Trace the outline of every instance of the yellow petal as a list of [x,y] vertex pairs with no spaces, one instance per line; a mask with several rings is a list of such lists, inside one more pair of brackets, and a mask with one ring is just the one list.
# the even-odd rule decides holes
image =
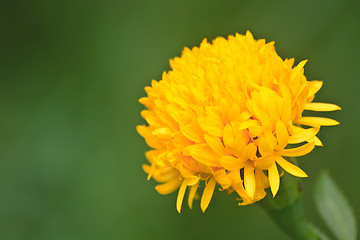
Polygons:
[[166,139],[165,140],[170,138],[172,134],[172,133],[169,128],[159,128],[157,129],[153,131],[152,130],[152,134],[162,139]]
[[262,156],[266,156],[268,153],[272,153],[274,149],[266,138],[267,137],[262,137],[259,142],[259,151]]
[[275,158],[270,156],[271,157],[266,157],[260,158],[256,160],[255,167],[263,170],[268,170],[275,162]]
[[177,210],[180,214],[181,210],[182,204],[185,193],[187,186],[187,180],[185,179],[182,183],[178,192],[177,200],[176,205]]
[[304,117],[300,119],[295,121],[295,123],[303,125],[314,126],[312,127],[326,126],[330,126],[337,125],[340,123],[337,121],[332,119],[319,117]]
[[261,125],[266,125],[269,121],[269,115],[262,109],[257,104],[252,98],[251,100],[247,100],[246,105],[249,110],[254,116],[255,117],[263,124]]
[[306,104],[304,109],[306,110],[317,111],[332,111],[341,110],[341,107],[338,106],[334,104],[326,103],[316,103],[312,102],[314,103],[308,103]]
[[255,189],[256,185],[255,181],[254,168],[251,164],[246,164],[244,168],[244,182],[246,191],[252,200],[253,198],[254,200],[255,193]]
[[192,209],[192,206],[195,195],[199,185],[200,181],[199,180],[196,184],[190,187],[190,190],[188,198],[188,204],[190,209]]
[[156,162],[154,160],[155,157],[156,159],[156,156],[162,156],[160,155],[164,154],[164,150],[160,150],[158,149],[156,150],[150,150],[145,153],[145,156],[147,160],[151,163],[152,163]]
[[240,115],[240,121],[243,122],[249,119],[252,115],[247,111],[243,111]]
[[220,156],[226,155],[225,147],[224,146],[221,140],[217,137],[215,137],[205,134],[204,136],[206,141],[208,145],[214,152]]
[[285,148],[288,143],[289,137],[289,135],[287,129],[285,125],[282,121],[278,121],[276,125],[276,134],[278,143],[278,147],[281,149]]
[[289,139],[289,143],[292,144],[300,143],[308,140],[313,138],[319,132],[320,128],[313,127],[315,128],[302,129],[300,130],[292,134]]
[[152,148],[158,149],[162,148],[163,145],[162,142],[151,133],[150,127],[146,127],[145,125],[138,125],[136,128],[137,132],[143,137],[144,137],[147,144],[148,145]]
[[228,170],[238,170],[244,167],[245,161],[242,159],[236,158],[232,156],[224,156],[220,158],[220,162],[223,167]]
[[254,159],[256,156],[257,148],[256,144],[252,142],[253,143],[248,144],[245,149],[243,155],[244,159]]
[[242,122],[242,123],[238,125],[238,130],[241,130],[246,129],[250,127],[255,127],[260,125],[258,121],[256,120],[248,120],[244,122]]
[[316,146],[323,146],[322,142],[321,141],[318,137],[314,136],[316,137],[314,137],[311,139],[310,139],[306,141],[310,142],[314,141]]
[[322,81],[314,80],[313,81],[309,81],[308,84],[308,88],[309,90],[307,98],[308,98],[312,96],[318,92],[321,88],[323,84],[323,82]]
[[148,174],[149,174],[151,170],[151,166],[147,164],[143,164],[142,167],[145,173],[146,172]]
[[221,169],[223,170],[216,171],[214,174],[214,176],[218,184],[220,184],[223,189],[226,189],[230,187],[232,183],[232,182],[229,177],[225,169]]
[[255,176],[256,188],[255,192],[254,201],[259,201],[265,197],[266,195],[265,188],[267,188],[270,186],[269,183],[268,177],[264,174],[263,170],[257,169],[255,169]]
[[234,147],[234,139],[233,130],[232,126],[228,123],[225,127],[223,133],[223,141],[225,145],[230,147]]
[[162,171],[156,172],[154,172],[152,176],[153,179],[158,182],[163,183],[167,182],[175,177],[178,177],[178,173],[176,169],[175,171],[174,169],[170,171],[166,171],[165,173],[160,172]]
[[206,210],[210,202],[215,188],[216,182],[215,178],[213,177],[211,177],[207,183],[203,192],[200,205],[203,212]]
[[245,35],[247,39],[249,39],[251,41],[255,40],[254,39],[252,33],[248,30],[247,30]]
[[138,100],[139,102],[140,103],[144,105],[147,106],[151,105],[150,104],[150,102],[148,97],[142,97]]
[[243,156],[243,153],[247,143],[246,135],[245,137],[242,131],[237,133],[234,139],[234,155],[238,157],[241,156]]
[[300,168],[289,162],[280,156],[276,158],[276,162],[286,171],[291,174],[298,177],[308,177],[308,175],[302,170]]
[[241,121],[242,119],[241,115],[241,111],[240,106],[236,103],[235,103],[230,107],[229,114],[229,119],[230,119],[234,121]]
[[190,125],[186,125],[180,126],[180,130],[183,135],[190,140],[197,143],[203,143],[204,141],[203,135],[199,132],[198,132],[194,126],[194,124],[188,124]]
[[290,149],[284,149],[281,153],[282,156],[293,157],[302,156],[307,154],[313,150],[315,146],[315,142],[309,142],[299,147]]
[[238,170],[239,171],[234,171],[229,173],[228,175],[232,182],[232,187],[238,194],[247,204],[252,203],[253,203],[253,200],[251,200],[248,194],[244,188],[243,183],[240,176],[240,171]]
[[187,179],[195,177],[196,179],[196,176],[194,176],[194,172],[188,167],[182,163],[177,163],[176,166],[177,169],[180,173],[182,177]]
[[200,179],[200,178],[196,176],[192,176],[186,179],[187,181],[187,186],[192,186],[198,183]]
[[[263,191],[265,187],[266,188],[270,187],[268,176],[266,175],[265,174],[263,170],[255,168],[255,175],[256,187],[256,191],[255,198],[257,194],[258,195],[259,190]],[[262,195],[262,194],[263,193],[259,194]]]
[[[249,127],[248,129],[251,137],[260,136],[264,133],[264,127],[260,126],[255,126],[257,127],[253,126],[255,127]],[[266,125],[265,123],[264,125]]]
[[307,64],[308,59],[302,61],[295,67],[301,69],[305,66],[306,62]]
[[277,169],[275,162],[270,169],[268,171],[270,186],[273,196],[274,198],[277,192],[278,192],[280,181],[279,173]]
[[175,177],[175,178],[163,184],[157,185],[155,188],[159,194],[163,194],[163,195],[172,193],[173,192],[179,187],[182,182],[178,177]]
[[202,146],[198,147],[193,147],[191,146],[184,149],[183,153],[186,155],[190,155],[196,160],[201,163],[205,164],[209,166],[220,166],[219,159],[220,157],[216,154],[208,147],[207,146],[205,147]]
[[148,174],[147,180],[150,180],[153,173],[156,167],[156,165],[154,162],[151,166],[150,172]]
[[209,134],[214,136],[217,137],[222,137],[223,135],[223,128],[225,127],[212,122],[205,122],[200,124],[202,129]]
[[290,99],[291,99],[291,94],[284,90],[285,94],[289,94],[289,96],[285,96],[283,99],[281,106],[281,114],[280,116],[282,121],[285,122],[289,122],[291,118],[291,100],[289,100],[286,100],[290,97]]
[[193,142],[186,137],[180,132],[178,132],[172,135],[172,142],[175,147],[182,148],[193,144]]

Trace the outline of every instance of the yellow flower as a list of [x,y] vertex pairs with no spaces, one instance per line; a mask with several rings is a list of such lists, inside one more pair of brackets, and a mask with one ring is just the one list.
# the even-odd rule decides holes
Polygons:
[[[279,189],[279,166],[290,174],[299,177],[307,177],[306,173],[283,157],[302,156],[312,151],[315,146],[322,146],[321,141],[316,136],[321,126],[338,125],[337,121],[327,118],[302,116],[304,110],[319,111],[333,111],[341,108],[333,104],[312,102],[315,95],[323,85],[321,81],[308,81],[303,73],[306,60],[293,67],[294,59],[281,59],[275,51],[274,42],[266,43],[264,39],[255,40],[249,31],[244,35],[237,34],[226,39],[219,36],[209,44],[205,38],[199,47],[191,49],[185,48],[181,56],[170,60],[171,71],[164,72],[160,81],[152,81],[151,87],[144,87],[147,95],[139,100],[147,109],[140,113],[149,125],[137,126],[137,130],[153,150],[148,151],[145,155],[151,165],[143,165],[144,172],[161,184],[155,187],[160,194],[168,194],[179,189],[176,206],[180,213],[185,192],[189,187],[188,204],[191,209],[193,200],[197,193],[199,182],[206,181],[201,200],[201,208],[204,212],[209,204],[217,184],[229,192],[235,191],[240,197],[240,205],[250,204],[260,200],[266,195],[265,188],[270,187],[274,197]],[[305,143],[301,146],[292,148],[291,144]]]

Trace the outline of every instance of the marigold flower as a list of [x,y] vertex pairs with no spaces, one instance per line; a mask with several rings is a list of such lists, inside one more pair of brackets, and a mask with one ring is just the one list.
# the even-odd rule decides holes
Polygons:
[[[255,40],[249,31],[244,35],[237,34],[226,39],[219,36],[209,44],[205,38],[199,46],[191,49],[185,48],[181,56],[170,60],[171,71],[164,72],[160,81],[153,80],[150,87],[144,87],[147,95],[139,100],[147,109],[140,113],[149,125],[137,126],[138,133],[145,138],[147,144],[154,149],[145,153],[150,165],[143,165],[144,172],[161,184],[155,187],[160,194],[168,194],[179,189],[176,206],[180,213],[186,189],[190,188],[188,196],[188,204],[191,209],[200,181],[206,181],[201,200],[201,208],[204,212],[209,204],[217,184],[229,192],[235,191],[241,199],[240,205],[246,205],[261,200],[266,194],[264,189],[270,187],[274,197],[277,193],[280,181],[279,166],[290,174],[299,177],[307,177],[306,173],[283,157],[302,156],[312,151],[315,146],[323,146],[317,135],[321,126],[338,125],[337,121],[328,118],[303,116],[303,110],[320,111],[333,111],[341,108],[333,104],[312,102],[316,94],[322,86],[322,81],[308,81],[304,75],[304,67],[306,60],[293,67],[294,59],[281,59],[275,51],[274,42],[266,43],[264,39]],[[296,148],[290,145],[300,143],[304,144]]]

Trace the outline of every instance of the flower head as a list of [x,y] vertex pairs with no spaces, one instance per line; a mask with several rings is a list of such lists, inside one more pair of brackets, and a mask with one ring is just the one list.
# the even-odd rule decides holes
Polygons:
[[[179,189],[176,206],[180,213],[185,192],[189,187],[188,204],[191,209],[200,182],[205,180],[205,186],[201,198],[201,208],[204,212],[209,204],[216,185],[230,192],[235,191],[241,199],[240,205],[250,204],[262,199],[266,194],[264,189],[270,187],[274,197],[277,193],[280,181],[279,168],[297,177],[307,177],[306,173],[283,157],[303,156],[312,151],[315,146],[322,146],[321,141],[316,136],[321,126],[338,125],[337,121],[328,118],[303,116],[304,110],[317,111],[332,111],[341,109],[334,104],[313,102],[315,95],[323,85],[321,81],[308,81],[304,75],[304,67],[306,60],[293,67],[294,59],[281,59],[275,51],[274,42],[266,43],[264,39],[255,40],[249,31],[244,35],[237,34],[227,38],[217,37],[211,44],[204,39],[200,46],[191,49],[185,48],[181,56],[170,60],[171,71],[164,72],[160,81],[152,81],[151,87],[145,87],[148,96],[138,100],[148,109],[141,112],[142,117],[147,121],[148,125],[138,126],[137,130],[153,150],[148,151],[145,155],[151,165],[143,165],[143,169],[148,175],[148,179],[152,178],[161,183],[155,187],[160,194],[168,194]],[[291,144],[303,144],[295,147]]]

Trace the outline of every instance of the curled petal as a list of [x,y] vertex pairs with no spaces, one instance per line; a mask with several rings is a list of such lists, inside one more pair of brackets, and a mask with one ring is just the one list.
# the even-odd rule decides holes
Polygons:
[[314,138],[317,133],[319,132],[320,128],[314,127],[315,128],[302,129],[298,131],[291,135],[289,139],[289,143],[294,144],[303,142],[308,140]]
[[200,178],[196,176],[192,176],[192,177],[186,179],[187,186],[192,186],[198,183],[200,179]]
[[307,142],[310,142],[314,141],[316,146],[323,146],[322,142],[321,141],[318,137],[315,136],[311,139],[307,140]]
[[220,162],[222,166],[226,169],[231,170],[238,170],[244,167],[245,163],[245,160],[241,159],[231,156],[224,156],[220,158]]
[[158,191],[157,192],[164,195],[169,194],[173,192],[181,185],[182,181],[177,177],[163,184],[158,185],[154,188]]
[[308,85],[309,91],[307,97],[309,98],[318,92],[321,88],[323,84],[323,82],[322,81],[314,80],[309,82],[308,81]]
[[[176,177],[178,177],[178,171],[172,168],[169,168],[169,170],[164,171],[164,169],[158,170],[159,171],[154,170],[151,176],[154,179],[158,182],[163,183],[167,182],[175,178]],[[145,164],[142,166],[144,171],[149,174],[152,169],[151,169],[152,167],[148,165]]]
[[210,202],[215,188],[216,182],[215,178],[213,177],[211,177],[207,183],[204,190],[203,195],[202,193],[201,203],[200,203],[202,211],[205,212]]
[[275,157],[271,156],[270,157],[266,157],[257,159],[255,163],[255,167],[263,170],[268,170],[275,162]]
[[199,180],[196,184],[190,187],[190,190],[188,198],[188,204],[190,209],[192,209],[192,206],[194,198],[196,194],[196,192],[198,188],[200,182]]
[[257,146],[253,143],[251,143],[247,145],[244,151],[243,157],[245,158],[243,159],[254,159],[256,155],[257,150]]
[[290,149],[284,149],[281,153],[282,156],[293,157],[302,156],[307,154],[313,150],[315,146],[315,142],[310,142],[308,143],[303,145],[299,147]]
[[218,184],[220,184],[223,189],[227,189],[231,186],[232,182],[227,174],[226,170],[224,169],[222,170],[220,170],[214,173],[214,176]]

